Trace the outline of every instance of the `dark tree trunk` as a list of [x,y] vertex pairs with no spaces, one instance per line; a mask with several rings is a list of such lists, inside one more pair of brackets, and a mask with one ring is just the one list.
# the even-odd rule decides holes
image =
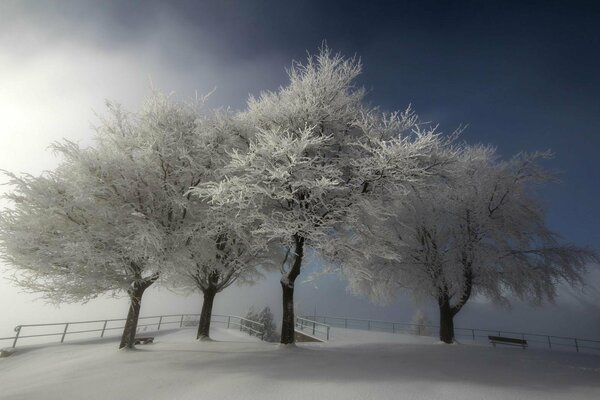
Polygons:
[[130,307],[119,347],[119,349],[128,348],[135,348],[134,343],[140,311],[142,297],[146,287],[142,286],[139,286],[130,291],[129,295],[130,297]]
[[141,305],[142,297],[146,289],[152,285],[159,277],[158,273],[139,281],[134,282],[128,293],[130,297],[130,307],[119,347],[119,349],[128,348],[134,348],[135,338]]
[[453,318],[455,314],[447,299],[446,301],[440,301],[439,305],[440,315],[440,328],[439,335],[442,342],[450,344],[454,342],[455,337],[454,330]]
[[216,288],[210,287],[203,292],[203,302],[197,335],[197,339],[203,340],[210,338],[210,326],[212,314],[212,310],[215,296],[216,296],[217,292]]
[[453,318],[469,300],[472,292],[473,282],[473,278],[472,263],[468,257],[467,252],[463,252],[462,258],[464,282],[464,288],[461,296],[456,305],[451,305],[449,292],[447,286],[445,286],[439,291],[438,301],[440,313],[440,340],[445,343],[455,343],[455,336]]
[[283,313],[280,344],[291,344],[295,343],[295,326],[294,303],[293,297],[294,295],[294,284],[296,279],[300,273],[303,256],[304,246],[304,238],[298,235],[294,235],[295,243],[295,248],[294,261],[290,270],[287,274],[283,276],[281,280],[283,307]]
[[295,342],[295,326],[294,303],[293,297],[294,293],[294,283],[286,284],[282,280],[281,284],[282,286],[283,312],[281,336],[281,344],[291,344]]

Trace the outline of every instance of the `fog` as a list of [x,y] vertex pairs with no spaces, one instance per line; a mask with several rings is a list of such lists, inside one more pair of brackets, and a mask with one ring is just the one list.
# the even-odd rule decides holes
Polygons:
[[[189,20],[170,9],[154,5],[140,11],[121,10],[115,6],[97,7],[76,6],[68,1],[55,5],[8,1],[0,5],[0,15],[4,16],[0,34],[0,169],[37,175],[56,166],[59,161],[48,149],[48,145],[63,138],[92,146],[93,128],[103,111],[105,99],[115,100],[135,111],[153,88],[172,93],[178,99],[185,100],[215,90],[207,106],[242,108],[249,94],[277,87],[285,82],[285,71],[294,57],[301,58],[305,54],[287,51],[283,46],[266,47],[260,53],[250,54],[235,46],[231,37],[224,38],[201,25],[191,25]],[[516,302],[510,309],[492,305],[482,299],[476,299],[457,316],[457,326],[515,330],[600,338],[600,293],[598,289],[599,273],[591,272],[586,290],[561,288],[557,303],[538,307]],[[128,304],[126,299],[97,299],[83,305],[47,305],[34,294],[26,294],[6,280],[12,273],[9,266],[0,267],[0,337],[10,336],[14,325],[21,324],[125,317]],[[416,307],[410,298],[402,295],[391,305],[379,306],[347,293],[342,279],[337,276],[326,276],[316,281],[304,282],[296,287],[298,312],[402,321],[409,322]],[[215,313],[245,314],[250,306],[269,306],[280,316],[280,289],[277,275],[271,275],[255,285],[247,287],[232,286],[216,298]],[[185,296],[154,287],[144,297],[142,315],[199,313],[202,298],[196,294]],[[435,324],[437,314],[431,304],[419,304]],[[430,115],[447,113],[431,106]],[[318,269],[318,260],[302,274]],[[320,43],[314,42],[304,48],[314,50]],[[371,63],[384,62],[370,55]],[[4,185],[0,190],[3,194],[7,189]],[[561,216],[550,215],[557,221]],[[338,40],[346,49],[348,44]],[[377,98],[376,92],[369,96]]]

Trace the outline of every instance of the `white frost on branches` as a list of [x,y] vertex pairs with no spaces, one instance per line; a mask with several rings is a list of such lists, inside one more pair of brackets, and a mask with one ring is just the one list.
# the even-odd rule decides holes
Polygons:
[[391,215],[383,220],[364,215],[354,240],[365,240],[377,249],[355,263],[348,263],[344,269],[353,290],[380,301],[390,300],[399,288],[407,288],[417,297],[429,297],[448,304],[455,315],[472,295],[479,294],[498,302],[506,302],[509,294],[536,302],[553,299],[557,281],[579,282],[586,264],[598,258],[591,250],[560,244],[556,236],[546,225],[542,209],[532,192],[533,186],[547,181],[551,176],[539,166],[538,160],[547,158],[549,153],[520,154],[507,161],[498,160],[494,148],[481,146],[465,147],[453,156],[455,161],[447,164],[443,174],[431,177],[426,185],[413,185],[408,193],[401,193],[393,202],[387,203]]

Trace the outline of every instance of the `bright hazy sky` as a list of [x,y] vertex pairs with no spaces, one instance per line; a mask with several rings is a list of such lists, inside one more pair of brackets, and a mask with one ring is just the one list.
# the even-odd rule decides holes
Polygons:
[[[404,109],[410,102],[424,118],[439,122],[446,132],[462,124],[470,124],[463,137],[470,142],[494,143],[507,156],[519,151],[552,149],[557,157],[547,165],[562,172],[562,183],[543,190],[550,225],[568,241],[599,249],[600,195],[597,153],[600,149],[600,79],[596,76],[600,68],[600,11],[583,3],[528,2],[527,6],[502,2],[362,2],[358,4],[310,1],[172,1],[168,2],[98,1],[1,1],[0,8],[0,169],[37,174],[59,162],[47,149],[50,143],[63,138],[91,144],[92,126],[97,120],[94,112],[102,113],[105,99],[116,100],[135,110],[153,86],[184,100],[215,89],[210,106],[242,108],[249,94],[285,84],[285,70],[293,59],[302,60],[325,40],[332,49],[361,56],[366,70],[360,81],[369,89],[369,100],[385,109]],[[458,316],[458,325],[568,334],[600,338],[599,285],[600,274],[594,273],[584,294],[566,290],[557,303],[540,309],[517,304],[510,311],[480,301],[466,307]],[[43,305],[1,280],[0,285],[0,336],[9,336],[11,327],[19,323],[125,316],[126,300],[101,300],[84,306],[72,305],[58,309]],[[410,321],[413,307],[405,298],[383,309],[345,294],[344,283],[333,277],[298,287],[297,294],[300,311],[349,315]],[[244,313],[249,305],[279,307],[280,290],[276,276],[257,286],[243,289],[232,287],[216,300],[216,311]],[[200,297],[182,298],[156,289],[145,296],[142,314],[199,312]],[[438,314],[429,309],[429,318],[435,323]]]

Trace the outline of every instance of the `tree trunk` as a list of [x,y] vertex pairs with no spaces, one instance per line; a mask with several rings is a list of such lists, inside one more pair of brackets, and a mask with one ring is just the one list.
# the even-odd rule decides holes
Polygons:
[[281,278],[283,309],[283,313],[280,344],[291,344],[295,343],[295,326],[294,303],[293,299],[294,291],[294,284],[296,279],[300,273],[303,256],[304,245],[305,239],[297,234],[294,235],[295,247],[294,261],[292,267],[288,273]]
[[281,338],[280,343],[285,344],[291,344],[295,342],[295,326],[294,303],[293,299],[294,291],[294,283],[288,284],[284,283],[283,278],[281,283],[282,287],[283,311]]
[[450,344],[453,343],[455,338],[453,321],[454,313],[450,306],[449,301],[442,302],[441,301],[439,305],[440,315],[440,328],[439,335],[442,342]]
[[440,339],[442,342],[451,344],[455,342],[455,338],[453,318],[469,300],[472,292],[473,282],[473,272],[471,267],[472,263],[467,256],[467,253],[463,253],[462,261],[463,261],[464,290],[457,304],[451,306],[450,301],[450,297],[447,286],[445,286],[439,291],[438,301],[440,313]]
[[197,335],[197,339],[201,340],[210,339],[210,326],[212,314],[212,310],[215,297],[217,293],[216,288],[210,287],[203,292],[203,302]]
[[130,307],[119,347],[119,349],[128,348],[130,349],[135,348],[134,343],[140,311],[142,297],[145,290],[149,286],[141,285],[135,285],[133,289],[129,291],[130,301]]

